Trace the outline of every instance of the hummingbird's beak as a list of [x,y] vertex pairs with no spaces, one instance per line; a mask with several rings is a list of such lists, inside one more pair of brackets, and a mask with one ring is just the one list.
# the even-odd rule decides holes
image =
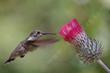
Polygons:
[[45,32],[40,33],[43,35],[57,35],[55,33]]

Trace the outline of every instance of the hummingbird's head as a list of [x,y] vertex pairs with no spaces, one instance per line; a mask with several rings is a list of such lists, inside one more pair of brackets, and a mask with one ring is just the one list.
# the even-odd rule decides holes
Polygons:
[[29,41],[33,41],[44,35],[55,35],[55,33],[45,32],[40,31],[36,30],[32,31],[34,32],[31,32],[27,40]]

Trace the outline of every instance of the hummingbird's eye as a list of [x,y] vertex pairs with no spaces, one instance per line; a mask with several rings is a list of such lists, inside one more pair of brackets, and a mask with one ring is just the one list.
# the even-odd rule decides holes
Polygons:
[[40,31],[38,31],[37,34],[40,34]]
[[33,34],[34,37],[39,36],[39,34],[42,32],[39,31]]

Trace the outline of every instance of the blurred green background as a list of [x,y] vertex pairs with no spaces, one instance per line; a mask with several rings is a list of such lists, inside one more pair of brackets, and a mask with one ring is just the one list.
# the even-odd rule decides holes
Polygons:
[[32,31],[35,29],[38,29],[44,31],[56,32],[57,34],[59,31],[60,27],[68,22],[73,18],[77,18],[78,20],[85,29],[86,33],[87,31],[88,36],[93,37],[100,41],[103,45],[103,55],[102,57],[104,62],[110,67],[110,52],[109,54],[110,48],[110,37],[110,9],[110,0],[0,0],[0,73],[105,73],[105,71],[98,65],[96,63],[88,65],[81,63],[77,57],[74,49],[66,42],[58,36],[57,37],[61,39],[60,42],[57,43],[51,46],[44,48],[40,48],[32,53],[27,54],[23,59],[18,58],[13,62],[9,64],[4,64],[4,62],[12,51],[18,44],[21,41]]

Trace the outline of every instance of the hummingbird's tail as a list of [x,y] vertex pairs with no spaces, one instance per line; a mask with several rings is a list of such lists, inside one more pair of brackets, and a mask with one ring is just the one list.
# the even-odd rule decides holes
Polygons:
[[6,64],[10,62],[15,60],[15,58],[10,58],[4,62]]

